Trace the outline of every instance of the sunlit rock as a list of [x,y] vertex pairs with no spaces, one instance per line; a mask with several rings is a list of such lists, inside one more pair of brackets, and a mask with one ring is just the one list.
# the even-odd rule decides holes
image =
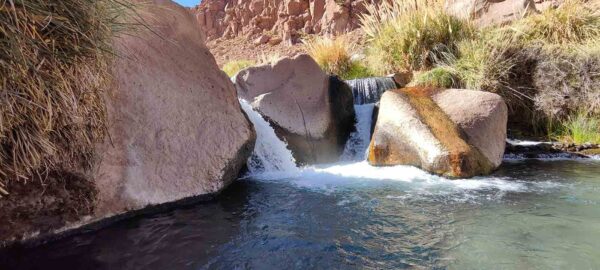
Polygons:
[[275,63],[253,67],[240,71],[235,78],[236,86],[239,96],[246,100],[268,120],[274,127],[278,135],[286,140],[297,161],[301,163],[319,163],[337,161],[343,150],[346,141],[354,126],[354,114],[352,93],[349,87],[343,82],[332,78],[321,70],[317,63],[308,55],[303,54],[292,58],[283,58]]
[[502,158],[506,136],[507,108],[502,98],[494,94],[477,91],[452,89],[443,91],[429,88],[405,88],[385,92],[381,100],[378,117],[369,150],[369,163],[376,166],[405,165],[416,166],[433,173],[450,177],[470,177],[489,173],[500,165]]

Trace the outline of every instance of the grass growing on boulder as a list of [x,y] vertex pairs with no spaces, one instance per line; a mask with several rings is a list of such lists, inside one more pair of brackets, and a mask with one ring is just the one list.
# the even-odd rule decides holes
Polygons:
[[106,131],[106,109],[102,94],[108,85],[110,77],[108,68],[112,57],[111,48],[111,37],[125,25],[118,21],[118,14],[129,8],[127,4],[114,0],[64,0],[58,1],[40,0],[16,1],[3,2],[0,11],[0,182],[15,179],[27,179],[34,174],[42,174],[61,168],[89,166],[94,154],[94,144],[104,138]]
[[417,74],[411,83],[411,86],[431,87],[442,88],[451,88],[457,85],[455,76],[452,71],[440,66],[424,72]]
[[470,22],[451,16],[445,11],[442,0],[393,0],[391,1],[384,1],[380,4],[371,3],[366,6],[368,12],[360,18],[362,27],[367,36],[367,58],[369,66],[378,74],[383,74],[401,71],[415,71],[429,69],[432,65],[432,53],[438,52],[437,48],[443,47],[451,50],[455,49],[455,44],[460,41],[471,36],[474,30]]
[[353,55],[356,49],[345,36],[339,36],[335,38],[315,36],[303,40],[308,53],[319,65],[325,72],[338,75],[343,79],[352,79],[371,76],[369,69],[358,60],[353,59]]
[[222,69],[229,77],[233,77],[234,76],[240,71],[244,69],[255,65],[256,64],[254,61],[248,60],[234,60],[224,64]]

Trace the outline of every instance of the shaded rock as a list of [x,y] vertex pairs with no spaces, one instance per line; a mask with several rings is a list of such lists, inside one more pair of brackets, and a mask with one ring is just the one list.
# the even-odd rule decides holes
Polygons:
[[[38,231],[42,235],[51,234],[56,230],[64,230],[143,208],[196,196],[212,194],[220,191],[235,179],[252,151],[256,135],[253,128],[241,110],[233,84],[218,67],[213,57],[205,46],[198,26],[188,10],[168,0],[155,0],[147,5],[141,5],[137,12],[153,31],[139,31],[134,35],[122,35],[113,41],[115,48],[122,56],[113,61],[113,85],[107,92],[106,99],[108,111],[108,139],[96,148],[100,159],[92,171],[75,174],[67,172],[51,172],[48,192],[32,188],[25,191],[38,193],[25,195],[39,208],[32,208],[35,212],[27,213],[27,224],[16,224],[21,230],[5,230],[0,226],[0,241],[29,237]],[[17,207],[15,215],[26,214]]]
[[505,159],[553,159],[557,158],[564,159],[585,159],[600,154],[600,146],[591,144],[578,145],[572,144],[567,144],[552,142],[536,142],[519,143],[509,139],[506,144],[506,150],[504,156]]
[[[440,91],[429,88],[402,88],[404,89],[386,91],[381,98],[377,121],[369,150],[368,163],[377,166],[404,165],[416,166],[433,173],[450,177],[470,177],[489,173],[500,164],[506,136],[507,109],[501,98],[494,94],[465,90],[452,90]],[[464,103],[452,103],[465,95],[477,98]],[[478,97],[482,97],[482,102],[478,103]]]
[[246,100],[270,122],[279,136],[288,142],[296,160],[301,163],[319,163],[336,161],[342,152],[346,141],[354,125],[354,115],[352,94],[347,85],[337,79],[332,79],[322,71],[316,62],[309,56],[304,53],[293,58],[282,58],[277,63],[249,68],[239,72],[235,79],[237,90],[240,97]]
[[405,87],[407,85],[412,81],[413,77],[413,73],[409,71],[405,72],[400,72],[390,75],[390,78],[391,76],[398,87],[399,88]]

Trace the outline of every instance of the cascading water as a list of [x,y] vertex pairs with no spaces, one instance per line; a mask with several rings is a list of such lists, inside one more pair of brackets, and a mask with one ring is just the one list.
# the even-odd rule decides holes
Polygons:
[[378,102],[382,95],[386,90],[393,89],[397,88],[395,81],[390,77],[373,77],[367,78],[349,80],[345,82],[351,87],[353,94],[354,100],[354,104],[358,105],[374,103]]
[[264,118],[259,113],[255,111],[247,101],[239,99],[242,108],[254,126],[257,136],[254,150],[247,163],[249,172],[252,174],[275,173],[293,173],[299,171],[291,152],[287,147],[286,143],[280,140],[276,135],[274,130]]
[[365,104],[363,105],[355,105],[354,107],[356,115],[356,131],[351,134],[345,146],[344,152],[341,157],[341,161],[360,161],[364,160],[369,146],[371,134],[372,117],[374,106],[374,104]]

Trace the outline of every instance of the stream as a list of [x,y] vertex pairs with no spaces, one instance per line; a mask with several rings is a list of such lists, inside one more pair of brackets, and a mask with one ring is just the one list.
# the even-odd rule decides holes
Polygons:
[[268,123],[245,102],[240,101],[258,133],[255,152],[248,162],[249,173],[234,183],[214,200],[120,221],[99,230],[86,232],[34,247],[14,247],[0,253],[0,269],[596,269],[600,264],[600,160],[542,160],[508,159],[493,175],[466,180],[448,180],[408,166],[372,168],[364,159],[370,133],[372,104],[357,105],[357,130],[351,137],[339,163],[297,168],[286,144],[277,138]]

